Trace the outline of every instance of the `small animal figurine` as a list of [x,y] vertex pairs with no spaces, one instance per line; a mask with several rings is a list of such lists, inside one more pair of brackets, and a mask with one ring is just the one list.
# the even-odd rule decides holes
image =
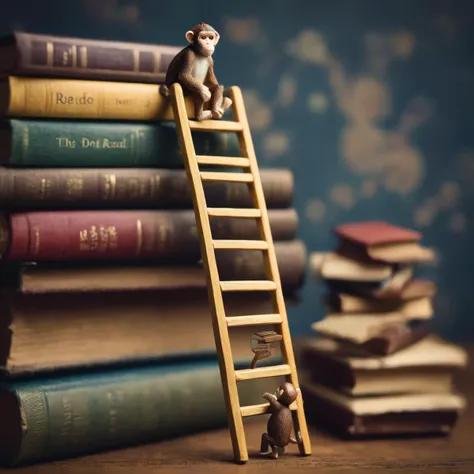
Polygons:
[[[301,437],[299,432],[294,440],[291,436],[293,421],[292,414],[289,406],[296,400],[298,393],[297,389],[289,382],[285,382],[280,386],[275,395],[268,393],[263,394],[263,398],[269,401],[271,415],[267,424],[267,432],[262,434],[260,454],[269,454],[276,460],[279,454],[284,454],[286,446],[290,443],[297,444],[301,442]],[[269,446],[272,450],[271,453],[267,453]]]
[[[224,113],[232,104],[232,100],[224,95],[224,87],[217,81],[214,71],[214,62],[212,58],[216,46],[220,38],[219,33],[211,26],[205,23],[200,23],[185,33],[185,37],[189,44],[173,58],[168,68],[165,80],[165,85],[160,86],[160,91],[164,96],[169,94],[168,88],[174,83],[178,82],[183,88],[184,95],[194,95],[196,120],[200,121],[212,118],[220,119]],[[210,101],[209,110],[204,110],[204,104]]]

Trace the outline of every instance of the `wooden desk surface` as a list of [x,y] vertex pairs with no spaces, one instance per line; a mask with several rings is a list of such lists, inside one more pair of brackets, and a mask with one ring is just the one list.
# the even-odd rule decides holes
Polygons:
[[[245,427],[250,459],[246,465],[237,465],[232,462],[232,449],[227,429],[195,435],[151,445],[99,454],[12,470],[0,470],[0,473],[43,474],[133,474],[183,473],[184,468],[194,472],[252,473],[266,471],[272,474],[287,473],[296,469],[322,473],[345,472],[376,473],[388,472],[393,473],[421,472],[458,473],[474,474],[474,363],[458,380],[457,385],[468,398],[468,406],[450,437],[419,438],[390,440],[356,441],[343,441],[320,432],[317,428],[309,426],[313,453],[308,457],[299,457],[296,445],[290,445],[288,453],[275,460],[261,457],[258,452],[261,434],[265,427],[262,418],[256,417]],[[474,348],[470,351],[470,361],[474,359]]]

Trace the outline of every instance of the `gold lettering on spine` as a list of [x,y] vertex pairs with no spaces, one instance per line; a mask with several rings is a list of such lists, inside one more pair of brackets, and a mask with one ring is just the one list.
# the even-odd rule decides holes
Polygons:
[[159,53],[155,52],[153,52],[153,71],[154,73],[158,73],[159,71],[161,60],[161,56]]
[[82,178],[74,178],[72,177],[66,180],[66,192],[67,196],[73,198],[82,196],[84,183]]
[[138,49],[134,49],[133,52],[134,68],[134,72],[139,72],[139,54],[140,54]]
[[140,154],[140,136],[142,136],[137,130],[136,132],[132,132],[136,135],[136,153],[137,159],[139,158]]
[[34,229],[35,233],[35,238],[34,253],[36,256],[39,252],[40,244],[40,233],[38,228],[36,228]]
[[72,63],[72,67],[75,68],[77,67],[77,47],[76,45],[72,45],[71,47]]
[[79,50],[79,54],[80,66],[82,68],[87,68],[87,47],[83,46],[81,46]]
[[46,46],[47,58],[47,66],[53,67],[54,57],[54,46],[52,42],[47,42]]
[[136,223],[137,231],[137,241],[136,254],[137,256],[140,255],[142,249],[143,241],[143,232],[141,220],[138,219]]
[[105,181],[105,198],[108,199],[112,200],[115,198],[116,190],[116,176],[113,174],[109,175],[104,175]]
[[23,157],[27,158],[26,157],[28,153],[29,145],[29,130],[27,126],[26,125],[23,129],[22,138],[22,149]]
[[150,195],[153,199],[158,193],[158,192],[160,181],[160,176],[158,175],[156,175],[150,178]]
[[[130,136],[130,151],[132,160],[136,160],[135,145],[135,136],[133,132]],[[136,161],[133,162],[136,163]]]
[[41,199],[45,198],[50,187],[50,183],[48,179],[42,178],[41,180],[40,193],[40,197]]

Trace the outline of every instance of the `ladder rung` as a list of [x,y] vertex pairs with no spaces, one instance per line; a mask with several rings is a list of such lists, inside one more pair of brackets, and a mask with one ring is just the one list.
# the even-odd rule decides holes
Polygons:
[[234,167],[250,167],[250,162],[248,158],[238,157],[231,157],[213,156],[197,155],[197,160],[198,164],[205,165],[218,165]]
[[267,242],[262,240],[237,240],[225,239],[223,240],[213,240],[213,245],[215,249],[225,249],[248,250],[267,250],[269,247]]
[[222,172],[202,172],[200,173],[202,181],[217,181],[240,182],[253,182],[254,179],[252,173],[244,173]]
[[276,366],[262,367],[258,368],[237,370],[235,372],[236,380],[241,381],[271,377],[286,375],[288,375],[291,373],[291,369],[289,365],[278,365]]
[[[246,417],[260,415],[269,413],[269,409],[270,403],[263,403],[261,404],[251,405],[240,408],[242,417]],[[297,404],[298,403],[294,402],[290,404],[289,408],[294,411],[297,410]]]
[[260,218],[262,214],[260,209],[249,209],[227,208],[208,208],[207,211],[209,216],[214,217],[229,217],[250,218]]
[[189,120],[189,125],[191,130],[198,131],[208,131],[231,132],[240,132],[244,129],[241,123],[234,121],[213,120],[209,120],[197,121]]
[[276,283],[272,281],[258,280],[248,280],[243,281],[220,281],[221,291],[267,291],[276,290]]
[[240,316],[226,317],[227,325],[229,327],[251,326],[255,325],[278,324],[282,322],[282,318],[280,314],[265,314],[261,315],[252,315]]

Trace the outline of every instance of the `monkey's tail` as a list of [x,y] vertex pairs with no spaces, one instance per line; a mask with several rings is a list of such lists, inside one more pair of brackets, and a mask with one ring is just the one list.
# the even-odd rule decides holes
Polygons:
[[169,97],[169,89],[167,85],[163,84],[161,84],[159,88],[159,93],[165,97]]

